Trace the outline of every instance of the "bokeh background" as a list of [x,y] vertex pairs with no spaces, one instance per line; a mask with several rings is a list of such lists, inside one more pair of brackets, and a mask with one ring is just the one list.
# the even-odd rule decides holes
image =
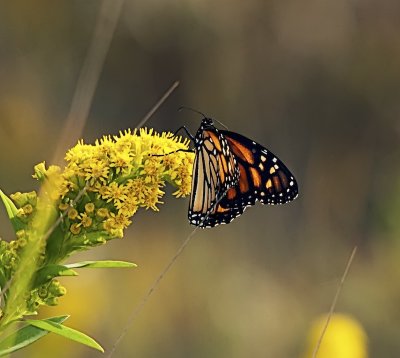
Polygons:
[[[192,106],[225,123],[230,129],[250,137],[274,151],[291,169],[299,181],[300,197],[289,205],[274,207],[257,205],[227,226],[197,232],[194,239],[150,299],[115,352],[114,357],[300,357],[306,349],[308,331],[314,319],[328,310],[353,245],[360,245],[336,309],[355,318],[366,330],[370,357],[398,357],[400,353],[400,147],[400,41],[399,2],[366,0],[276,0],[220,1],[198,0],[126,0],[103,68],[83,134],[76,133],[87,142],[135,126],[174,81],[182,83],[146,125],[161,130],[174,130],[183,124],[196,131],[201,117],[191,112],[176,112],[180,105]],[[51,161],[70,107],[79,74],[93,34],[101,1],[3,1],[0,13],[0,188],[7,193],[37,189],[37,184],[31,177],[34,165],[44,160]],[[70,313],[69,325],[95,337],[107,349],[111,348],[135,306],[192,229],[187,222],[187,199],[173,199],[169,188],[160,212],[140,211],[123,239],[80,255],[77,259],[119,259],[137,262],[138,269],[80,270],[80,277],[63,279],[68,292],[59,307],[43,310],[43,316]],[[99,353],[51,334],[14,357],[102,357]],[[2,209],[0,223],[2,239],[11,239],[11,228]]]

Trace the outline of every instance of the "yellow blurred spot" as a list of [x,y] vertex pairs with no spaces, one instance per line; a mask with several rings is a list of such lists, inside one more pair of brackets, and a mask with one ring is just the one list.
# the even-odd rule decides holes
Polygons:
[[[343,314],[334,314],[331,318],[329,325],[325,333],[317,355],[318,358],[368,358],[367,345],[367,336],[361,324],[355,319],[350,316]],[[305,353],[300,357],[305,358],[311,358],[326,322],[327,316],[325,315],[316,319],[312,324],[307,339],[307,344]]]

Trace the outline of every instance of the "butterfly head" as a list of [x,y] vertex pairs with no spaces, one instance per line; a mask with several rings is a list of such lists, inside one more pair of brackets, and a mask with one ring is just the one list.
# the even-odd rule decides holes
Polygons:
[[212,119],[207,117],[204,117],[202,120],[201,125],[203,128],[204,129],[211,128],[209,127],[214,127],[214,123]]

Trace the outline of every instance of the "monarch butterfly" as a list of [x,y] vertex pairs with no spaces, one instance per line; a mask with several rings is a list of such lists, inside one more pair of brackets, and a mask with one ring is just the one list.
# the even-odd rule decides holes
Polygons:
[[298,195],[298,187],[295,178],[287,168],[273,153],[254,141],[240,134],[224,130],[217,130],[212,119],[207,117],[201,113],[203,117],[201,124],[194,137],[187,131],[186,127],[182,127],[194,142],[195,157],[192,176],[192,189],[189,204],[188,217],[190,224],[204,228],[229,223],[235,218],[241,215],[248,206],[254,205],[257,200],[264,204],[282,204],[294,200]]

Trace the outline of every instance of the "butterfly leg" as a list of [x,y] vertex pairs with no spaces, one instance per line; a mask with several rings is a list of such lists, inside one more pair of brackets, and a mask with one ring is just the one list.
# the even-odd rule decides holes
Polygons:
[[180,130],[184,130],[188,136],[193,142],[195,138],[186,127],[187,126],[183,126],[179,127],[174,133],[174,135],[175,137]]
[[179,152],[183,152],[192,153],[195,151],[192,149],[179,149],[177,150],[169,153],[161,154],[154,154],[150,156],[161,157],[159,156],[164,156],[176,153]]
[[[174,135],[175,137],[180,130],[184,130],[191,140],[194,141],[195,138],[194,137],[186,127],[187,126],[180,126],[174,133]],[[169,153],[154,155],[151,156],[163,156],[179,152],[188,152],[192,153],[195,151],[192,149],[180,149]]]

